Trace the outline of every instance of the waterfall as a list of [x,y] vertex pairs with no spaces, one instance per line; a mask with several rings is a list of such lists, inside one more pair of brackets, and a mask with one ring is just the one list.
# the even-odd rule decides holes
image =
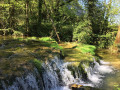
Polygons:
[[2,82],[4,90],[40,90],[38,88],[38,84],[35,77],[32,73],[30,73],[25,77],[17,77],[16,79],[10,87],[9,85],[7,86],[3,80]]
[[[100,61],[100,65],[94,58],[94,63],[93,61],[94,66],[85,66],[87,65],[83,63],[83,65],[87,74],[88,81],[83,81],[82,78],[83,78],[81,74],[79,71],[80,70],[75,70],[75,75],[76,77],[73,76],[71,72],[68,68],[68,65],[70,65],[74,62],[64,62],[57,57],[53,58],[55,59],[50,60],[49,59],[47,63],[43,63],[42,67],[43,67],[42,75],[40,76],[38,71],[35,69],[36,74],[31,72],[29,73],[25,76],[20,77],[16,77],[16,78],[12,85],[8,85],[3,81],[1,81],[3,89],[6,90],[70,90],[69,87],[70,84],[77,84],[85,86],[89,86],[93,87],[97,86],[101,83],[103,79],[105,74],[113,72],[112,71],[112,67],[108,66],[106,62],[102,61]],[[81,76],[77,76],[80,75],[81,75]],[[40,79],[41,78],[43,79]]]
[[95,59],[92,60],[94,60],[93,64],[94,62],[94,67],[86,67],[85,69],[87,73],[88,77],[88,78],[91,82],[92,84],[93,82],[93,86],[97,86],[101,84],[99,83],[102,83],[103,79],[105,76],[105,74],[108,74],[113,72],[113,68],[107,64],[110,64],[107,62],[103,62],[105,61],[100,60],[100,65],[98,62],[97,63]]
[[67,69],[67,65],[71,63],[63,63],[63,61],[58,59],[56,56],[52,61],[51,59],[51,62],[46,63],[48,64],[43,64],[43,67],[45,71],[44,70],[43,77],[45,88],[45,90],[63,90],[63,88],[67,88],[68,89],[67,87],[62,87],[60,86],[65,86],[70,84],[74,82],[74,78],[71,74],[71,72]]

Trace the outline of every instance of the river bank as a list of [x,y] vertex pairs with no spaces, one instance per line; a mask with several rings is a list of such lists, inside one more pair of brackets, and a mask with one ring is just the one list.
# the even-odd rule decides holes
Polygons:
[[[91,90],[92,87],[96,87],[94,89],[98,90],[99,88],[99,83],[103,80],[102,76],[104,76],[102,70],[106,75],[106,73],[110,73],[112,72],[112,68],[101,63],[100,63],[98,58],[95,55],[95,53],[96,47],[91,45],[86,45],[78,43],[66,43],[60,44],[58,45],[56,41],[50,38],[46,37],[42,38],[30,37],[23,37],[25,38],[17,37],[19,38],[13,37],[0,37],[0,85],[0,89],[11,90],[21,90],[19,89],[26,90],[70,90],[69,85],[72,84],[82,85],[85,86],[84,89],[87,88],[87,90]],[[90,86],[91,87],[86,87],[86,86]]]

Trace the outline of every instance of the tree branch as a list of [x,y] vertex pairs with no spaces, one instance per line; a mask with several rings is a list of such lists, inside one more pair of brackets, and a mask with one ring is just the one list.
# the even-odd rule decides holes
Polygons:
[[64,6],[66,3],[69,3],[75,0],[67,0],[67,1],[62,3],[61,5],[60,3],[60,7]]

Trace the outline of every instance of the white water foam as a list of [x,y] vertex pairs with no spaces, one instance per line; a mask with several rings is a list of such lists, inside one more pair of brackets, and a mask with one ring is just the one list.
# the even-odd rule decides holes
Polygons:
[[100,60],[100,64],[105,65],[109,65],[110,63],[111,62],[106,62],[102,60]]
[[[94,67],[88,67],[84,65],[86,71],[88,76],[88,79],[92,82],[88,82],[82,81],[82,77],[80,78],[78,78],[77,73],[76,76],[77,76],[75,79],[74,77],[71,73],[71,71],[69,71],[67,67],[72,62],[68,62],[64,63],[61,59],[60,61],[56,56],[52,61],[45,64],[43,64],[44,71],[42,75],[43,79],[44,86],[45,86],[44,90],[70,90],[69,85],[72,84],[76,84],[85,86],[89,86],[93,87],[99,85],[102,81],[104,77],[104,75],[112,72],[112,67],[109,66],[105,64],[107,62],[102,61],[101,65],[97,62],[94,60]],[[20,77],[16,78],[16,81],[12,84],[14,85],[8,86],[7,87],[4,83],[3,85],[4,89],[7,90],[22,90],[20,89],[25,90],[39,90],[38,82],[37,82],[36,78],[37,77],[32,74],[28,74],[27,76],[23,78],[24,77]]]
[[[102,81],[106,74],[111,73],[113,72],[113,68],[110,66],[108,66],[108,62],[101,61],[99,62],[102,62],[101,65],[97,62],[94,60],[95,67],[94,65],[93,69],[92,67],[85,68],[86,72],[87,72],[88,78],[93,84],[94,86],[98,86]],[[105,65],[102,65],[103,64]]]
[[29,73],[25,78],[21,77],[17,77],[13,84],[10,86],[8,86],[3,82],[2,81],[3,85],[4,90],[40,90],[38,88],[38,84],[36,80],[34,75],[31,73]]

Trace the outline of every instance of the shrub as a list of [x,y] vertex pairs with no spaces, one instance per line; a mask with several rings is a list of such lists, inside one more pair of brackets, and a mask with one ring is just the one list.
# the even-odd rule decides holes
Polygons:
[[91,43],[91,39],[92,37],[91,36],[92,32],[91,28],[89,24],[90,24],[90,22],[86,20],[87,21],[82,21],[77,25],[76,26],[74,29],[73,34],[73,40],[76,41],[86,44],[90,44]]

